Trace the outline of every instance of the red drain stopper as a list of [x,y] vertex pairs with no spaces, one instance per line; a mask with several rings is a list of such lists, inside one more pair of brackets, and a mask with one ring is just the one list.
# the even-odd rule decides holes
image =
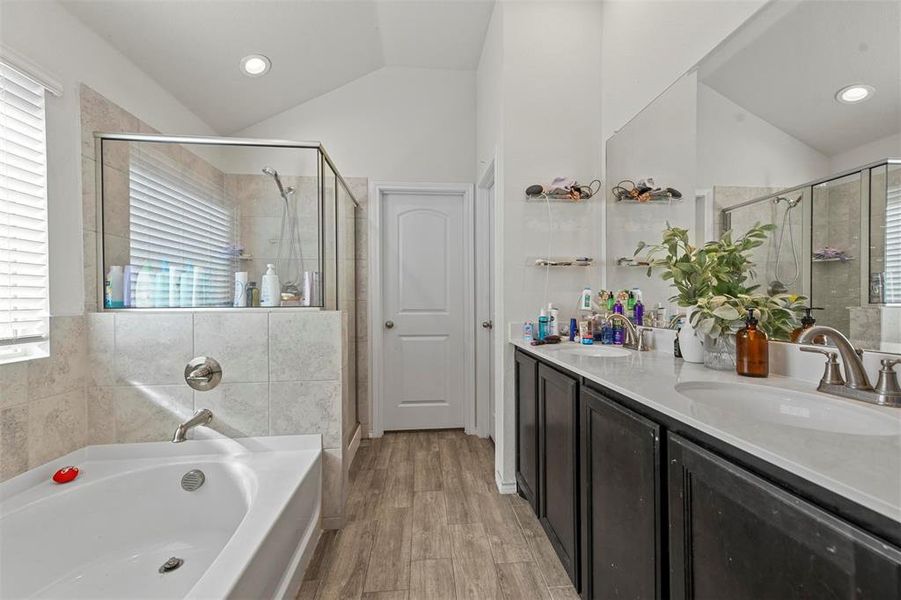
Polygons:
[[59,484],[67,483],[73,481],[79,474],[79,469],[74,466],[66,466],[56,471],[52,477],[53,481]]

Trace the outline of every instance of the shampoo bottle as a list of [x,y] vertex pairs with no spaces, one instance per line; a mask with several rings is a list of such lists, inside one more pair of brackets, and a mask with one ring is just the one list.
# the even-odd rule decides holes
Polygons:
[[267,270],[262,278],[261,293],[261,306],[266,307],[275,307],[280,305],[280,299],[281,289],[279,279],[274,264],[267,264]]
[[757,328],[758,319],[754,317],[754,308],[749,307],[745,327],[736,332],[736,370],[739,375],[753,377],[768,377],[768,339],[767,334]]
[[122,266],[111,266],[105,282],[105,298],[104,300],[105,308],[124,308],[124,275]]
[[[802,333],[806,330],[814,326],[816,322],[816,319],[812,317],[811,310],[822,310],[817,307],[804,307],[805,315],[801,320],[801,325],[792,331],[790,338],[793,343],[796,343]],[[817,339],[813,343],[825,343],[823,340]]]
[[548,317],[548,335],[560,335],[559,320],[559,310],[552,305],[550,302],[547,309]]
[[546,309],[541,309],[538,320],[538,341],[544,340],[545,336],[549,335],[548,331],[549,317]]

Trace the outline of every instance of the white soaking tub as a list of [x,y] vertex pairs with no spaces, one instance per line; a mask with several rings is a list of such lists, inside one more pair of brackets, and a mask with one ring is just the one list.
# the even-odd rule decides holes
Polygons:
[[[302,572],[318,540],[321,485],[321,439],[319,435],[288,436],[113,445],[87,447],[0,484],[0,599],[28,598],[294,598],[299,588]],[[68,464],[81,469],[76,481],[60,485],[51,481],[52,473]],[[206,481],[193,492],[183,489],[182,476],[194,469],[202,470]],[[183,560],[181,567],[162,574],[159,569],[172,556]]]

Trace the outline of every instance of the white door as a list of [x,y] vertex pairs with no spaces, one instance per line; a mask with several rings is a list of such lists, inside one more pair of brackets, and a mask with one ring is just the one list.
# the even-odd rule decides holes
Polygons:
[[488,382],[489,426],[489,436],[492,440],[496,439],[494,384],[495,380],[494,355],[495,333],[494,295],[495,269],[494,241],[495,225],[495,188],[493,183],[488,191],[488,238],[488,262],[489,268],[488,301],[489,313],[488,322],[490,326],[488,330]]
[[465,259],[464,196],[458,193],[389,191],[383,194],[381,201],[381,251],[383,335],[382,340],[383,389],[382,394],[383,429],[390,430],[462,427],[464,423],[463,409],[466,393],[465,352]]
[[476,243],[476,298],[477,324],[475,333],[476,345],[476,389],[477,433],[494,438],[495,421],[493,392],[494,370],[494,305],[493,301],[494,261],[494,187],[493,183],[488,187],[481,187],[477,202],[475,223]]

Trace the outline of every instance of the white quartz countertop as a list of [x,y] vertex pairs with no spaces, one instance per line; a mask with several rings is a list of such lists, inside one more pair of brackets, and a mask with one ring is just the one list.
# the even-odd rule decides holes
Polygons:
[[[708,369],[702,365],[688,363],[663,351],[630,352],[629,356],[616,358],[580,356],[565,351],[579,346],[573,343],[533,346],[515,338],[511,343],[542,359],[621,394],[784,470],[901,523],[901,409],[875,406],[816,392],[816,385],[805,381],[773,375],[767,378],[744,378],[735,373]],[[676,390],[676,385],[693,382],[718,382],[775,388],[786,400],[779,410],[796,411],[791,402],[792,393],[812,393],[822,397],[825,409],[817,415],[819,427],[807,428],[775,423],[763,420],[744,405],[734,402],[724,393],[721,406],[697,402]],[[877,435],[842,432],[841,423],[835,422],[837,431],[828,431],[830,418],[846,420],[856,415],[878,418],[880,427]]]

